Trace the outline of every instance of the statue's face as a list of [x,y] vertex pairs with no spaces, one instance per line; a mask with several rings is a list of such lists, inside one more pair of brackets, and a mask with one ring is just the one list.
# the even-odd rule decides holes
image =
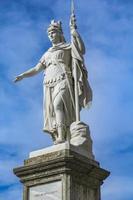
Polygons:
[[60,33],[59,32],[55,30],[52,30],[48,32],[48,34],[49,40],[53,43],[59,43],[60,41]]

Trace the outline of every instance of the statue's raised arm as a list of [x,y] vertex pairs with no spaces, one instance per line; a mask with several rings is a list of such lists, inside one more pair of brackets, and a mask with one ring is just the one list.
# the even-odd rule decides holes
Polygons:
[[75,14],[72,13],[71,15],[70,22],[70,27],[71,37],[72,43],[75,43],[76,47],[77,45],[78,50],[80,53],[80,54],[84,55],[85,53],[85,46],[83,41],[80,35],[77,30],[76,19]]

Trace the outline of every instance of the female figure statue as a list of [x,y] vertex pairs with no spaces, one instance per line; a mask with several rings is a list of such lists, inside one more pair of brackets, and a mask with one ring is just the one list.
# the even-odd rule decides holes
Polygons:
[[[49,26],[47,32],[48,32],[48,36],[53,46],[47,50],[41,58],[37,65],[29,70],[21,74],[16,77],[15,82],[19,81],[25,78],[33,76],[44,70],[45,74],[43,85],[45,90],[45,94],[43,110],[45,114],[44,115],[44,124],[43,131],[50,133],[52,137],[55,144],[61,143],[69,139],[69,133],[70,125],[76,120],[75,111],[74,81],[74,72],[73,65],[76,64],[77,70],[77,81],[78,91],[79,105],[80,109],[85,106],[90,102],[92,98],[92,94],[91,89],[87,80],[87,72],[84,65],[83,55],[85,52],[85,47],[83,42],[80,36],[77,32],[75,26],[73,26],[71,22],[70,24],[72,39],[72,44],[67,44],[63,35],[62,27],[60,22],[56,22],[53,20]],[[74,21],[73,15],[70,22]]]

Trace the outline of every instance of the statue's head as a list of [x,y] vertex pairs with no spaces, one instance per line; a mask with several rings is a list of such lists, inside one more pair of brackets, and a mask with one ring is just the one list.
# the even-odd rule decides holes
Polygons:
[[63,34],[61,22],[60,21],[56,22],[57,21],[52,20],[50,25],[49,26],[47,30],[48,34],[48,36],[49,38],[52,43],[56,43],[65,42],[65,39]]

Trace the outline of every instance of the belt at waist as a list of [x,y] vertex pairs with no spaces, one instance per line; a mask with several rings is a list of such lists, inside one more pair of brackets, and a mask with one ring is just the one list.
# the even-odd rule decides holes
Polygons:
[[71,80],[72,78],[71,74],[64,74],[66,73],[62,74],[59,76],[48,80],[46,79],[45,78],[43,83],[48,87],[53,87],[57,84],[63,80],[67,79]]

